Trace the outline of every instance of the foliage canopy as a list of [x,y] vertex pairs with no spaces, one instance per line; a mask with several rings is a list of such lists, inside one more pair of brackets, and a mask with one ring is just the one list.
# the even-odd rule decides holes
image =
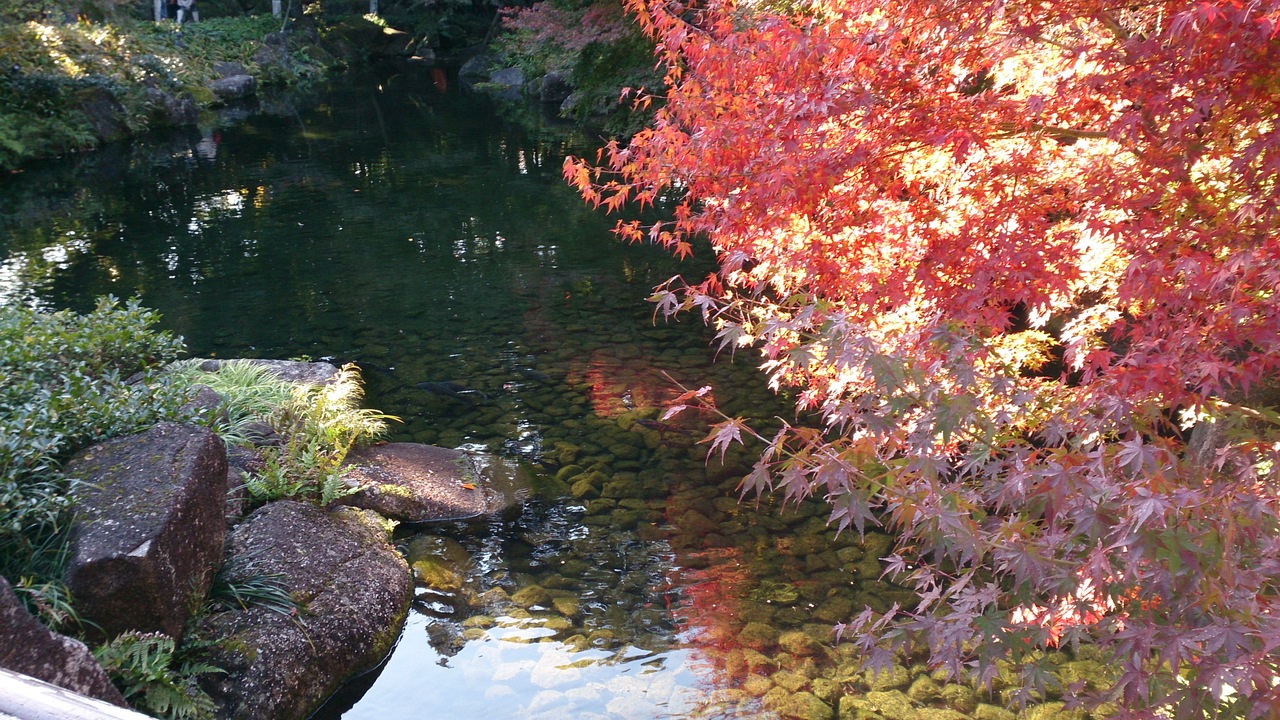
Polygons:
[[[796,14],[728,0],[694,4],[629,0],[629,7],[658,44],[668,86],[653,124],[626,143],[611,143],[595,164],[570,157],[564,172],[589,200],[611,209],[675,197],[674,220],[649,226],[622,220],[618,233],[689,253],[693,235],[709,236],[721,269],[699,282],[672,278],[652,296],[664,314],[693,309],[717,327],[723,348],[757,347],[775,386],[797,388],[800,409],[822,418],[818,428],[789,423],[767,443],[742,491],[825,497],[841,529],[884,523],[901,538],[889,566],[920,592],[917,606],[852,617],[842,632],[880,666],[897,650],[928,650],[935,665],[990,681],[1001,658],[1019,661],[1029,692],[1044,681],[1038,648],[1089,642],[1115,653],[1117,684],[1083,700],[1117,702],[1129,716],[1199,716],[1231,711],[1260,716],[1280,706],[1280,621],[1275,611],[1280,570],[1277,416],[1265,388],[1280,370],[1280,131],[1280,2],[1166,1],[1141,4],[926,0],[884,4],[867,0],[817,0]],[[728,417],[706,439],[716,452],[751,431]]]

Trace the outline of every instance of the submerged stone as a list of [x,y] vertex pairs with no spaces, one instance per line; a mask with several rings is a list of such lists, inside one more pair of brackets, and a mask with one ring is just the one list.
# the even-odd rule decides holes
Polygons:
[[955,683],[951,683],[943,686],[940,692],[940,699],[946,706],[965,714],[972,714],[977,706],[977,693],[970,687]]
[[863,680],[872,691],[886,691],[904,689],[908,687],[912,681],[911,673],[907,668],[900,665],[895,664],[878,672],[869,669],[864,673]]
[[887,720],[920,720],[917,708],[903,692],[896,690],[887,691],[872,691],[867,693],[866,697],[872,709],[880,714]]
[[833,714],[832,707],[810,692],[799,692],[790,695],[778,702],[773,703],[772,707],[779,715],[796,720],[830,720]]
[[519,607],[526,609],[537,606],[546,607],[550,607],[552,600],[551,596],[547,590],[537,585],[530,585],[521,589],[511,596],[511,601]]

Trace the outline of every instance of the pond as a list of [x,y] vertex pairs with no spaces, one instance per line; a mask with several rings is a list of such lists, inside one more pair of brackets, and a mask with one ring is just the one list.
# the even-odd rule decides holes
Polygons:
[[486,451],[519,466],[539,488],[520,508],[477,521],[398,529],[396,539],[420,575],[413,612],[395,651],[383,667],[343,688],[317,715],[322,718],[680,718],[831,717],[854,696],[881,693],[878,703],[972,713],[974,692],[931,680],[919,665],[872,678],[859,672],[849,649],[833,641],[832,626],[868,604],[881,609],[904,593],[877,580],[888,537],[835,535],[820,505],[780,508],[775,500],[739,502],[735,487],[750,465],[747,451],[708,460],[702,438],[710,418],[694,414],[662,421],[662,408],[686,386],[709,385],[723,410],[768,424],[790,411],[765,385],[750,355],[715,357],[710,332],[692,317],[673,324],[657,320],[645,299],[654,285],[677,272],[699,277],[711,269],[705,248],[694,261],[678,262],[657,248],[621,245],[608,231],[612,221],[587,207],[560,179],[561,159],[579,145],[541,137],[504,120],[483,99],[457,91],[448,76],[401,68],[339,79],[304,99],[265,101],[259,111],[209,129],[157,136],[0,179],[0,302],[86,310],[97,295],[135,296],[163,313],[163,326],[183,336],[193,356],[329,359],[359,364],[367,385],[367,404],[401,418],[391,439]]

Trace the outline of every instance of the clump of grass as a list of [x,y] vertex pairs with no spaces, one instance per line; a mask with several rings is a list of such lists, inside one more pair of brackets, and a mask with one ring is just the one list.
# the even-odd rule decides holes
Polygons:
[[283,498],[301,499],[325,506],[359,489],[343,482],[340,468],[350,450],[386,434],[387,422],[398,418],[359,406],[363,396],[357,368],[353,364],[342,367],[334,380],[322,386],[295,386],[279,379],[266,368],[247,361],[231,361],[210,373],[200,373],[194,364],[185,364],[177,370],[188,382],[206,384],[225,397],[226,419],[213,427],[230,444],[251,445],[249,428],[256,423],[266,423],[280,438],[280,443],[257,448],[263,460],[264,469],[248,477],[245,485],[251,497],[260,503]]
[[303,609],[286,588],[283,575],[264,571],[259,562],[254,559],[237,558],[225,563],[213,580],[207,599],[210,610],[243,610],[253,607],[262,607],[286,616],[296,616]]

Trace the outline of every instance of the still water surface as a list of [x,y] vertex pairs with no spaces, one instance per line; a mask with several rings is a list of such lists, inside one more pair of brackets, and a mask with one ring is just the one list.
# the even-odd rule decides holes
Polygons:
[[894,593],[874,581],[888,539],[875,536],[867,549],[827,530],[820,508],[739,505],[734,492],[746,455],[707,462],[701,438],[708,418],[692,417],[657,425],[662,406],[680,391],[670,381],[713,386],[716,399],[729,413],[768,418],[785,412],[746,358],[714,361],[708,332],[696,322],[656,323],[644,299],[652,286],[675,273],[704,274],[708,257],[681,264],[655,248],[621,245],[607,232],[612,221],[591,210],[560,180],[560,162],[572,144],[540,137],[500,119],[483,100],[443,88],[426,73],[389,71],[336,81],[305,102],[283,101],[220,129],[158,137],[0,179],[0,302],[84,310],[100,295],[135,296],[164,314],[163,325],[184,337],[193,356],[332,359],[361,365],[369,405],[402,418],[393,439],[493,452],[535,478],[536,491],[520,509],[478,521],[399,530],[397,538],[422,580],[403,637],[385,666],[342,691],[318,715],[323,718],[624,718],[767,717],[768,708],[833,709],[852,679],[831,639],[831,626],[865,604],[883,605]]

